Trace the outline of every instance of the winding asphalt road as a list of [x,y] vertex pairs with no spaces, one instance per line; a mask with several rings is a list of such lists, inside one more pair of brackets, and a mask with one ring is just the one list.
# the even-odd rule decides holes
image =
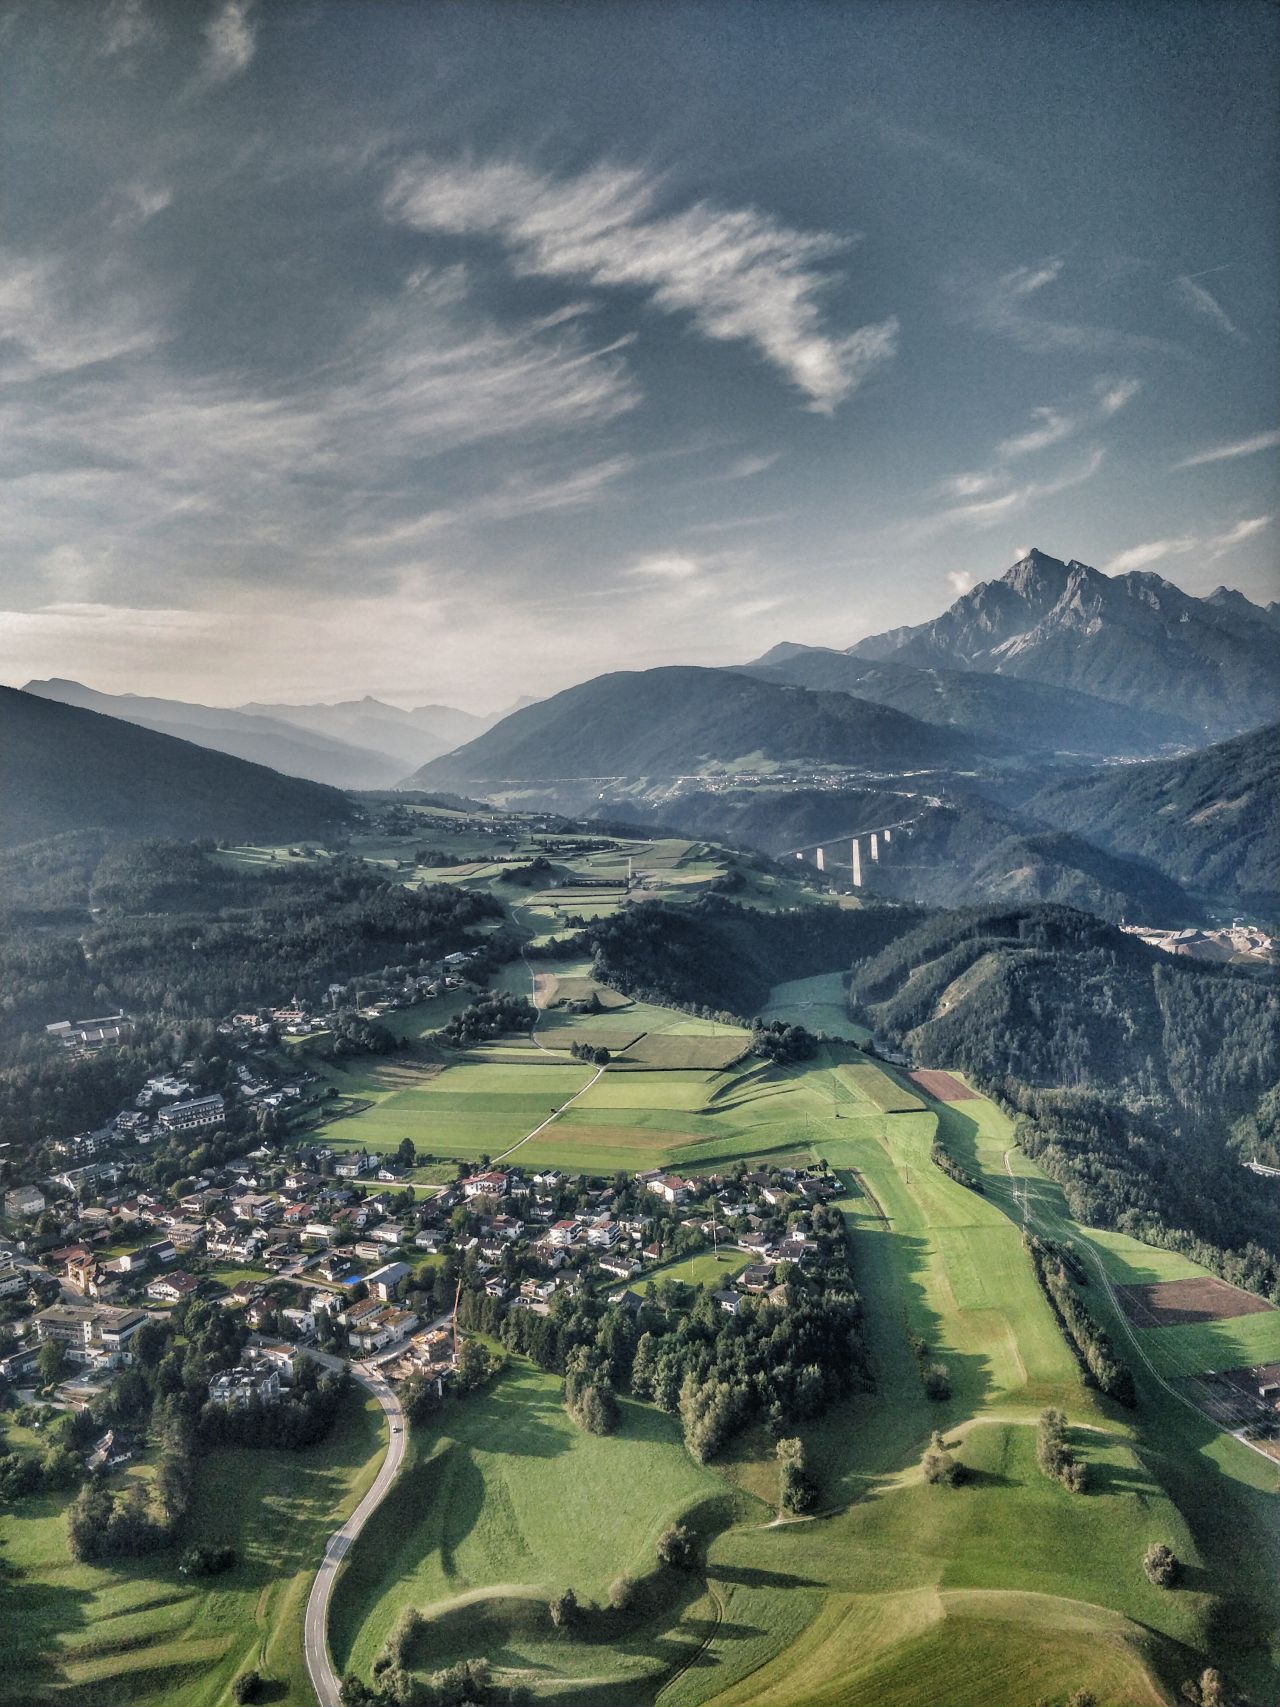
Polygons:
[[[308,1675],[321,1707],[340,1707],[340,1682],[331,1662],[327,1637],[329,1606],[340,1567],[352,1543],[388,1493],[400,1469],[407,1446],[406,1424],[402,1405],[393,1388],[378,1373],[352,1365],[352,1377],[377,1398],[388,1420],[389,1447],[374,1481],[356,1509],[328,1541],[320,1567],[313,1582],[304,1617],[304,1653]],[[317,1360],[337,1367],[338,1361],[313,1352]]]

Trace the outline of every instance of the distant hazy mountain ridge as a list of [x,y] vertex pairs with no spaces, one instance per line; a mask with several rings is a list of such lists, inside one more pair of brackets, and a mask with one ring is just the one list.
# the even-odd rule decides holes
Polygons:
[[847,692],[895,708],[926,721],[1001,736],[1042,751],[1110,755],[1152,755],[1164,748],[1193,744],[1205,737],[1203,727],[1187,716],[1122,704],[1063,686],[1013,676],[865,658],[840,651],[782,643],[746,668],[752,673],[813,688]]
[[409,712],[371,697],[335,704],[247,704],[237,708],[217,707],[162,698],[104,693],[74,681],[57,678],[28,682],[23,691],[121,719],[299,777],[342,788],[375,789],[391,787],[410,769],[482,732],[492,722],[446,706],[424,706]]
[[133,837],[218,837],[274,841],[320,833],[353,819],[354,807],[339,791],[277,772],[122,720],[10,688],[0,688],[0,845],[14,845],[69,831],[103,828]]

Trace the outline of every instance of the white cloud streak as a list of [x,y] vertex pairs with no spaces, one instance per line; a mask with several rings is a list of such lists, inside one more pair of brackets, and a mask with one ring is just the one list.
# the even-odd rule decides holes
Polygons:
[[1192,276],[1184,275],[1174,280],[1174,289],[1182,303],[1194,313],[1207,320],[1226,336],[1241,342],[1247,341],[1242,333],[1216,298]]
[[242,75],[251,63],[256,49],[256,32],[251,18],[252,0],[226,0],[205,26],[205,49],[200,69],[202,79],[209,84],[222,84]]
[[1175,471],[1253,455],[1280,446],[1280,428],[1263,432],[1246,439],[1212,447],[1188,456],[1173,465]]
[[113,0],[104,10],[105,31],[101,48],[102,57],[131,57],[142,48],[155,44],[161,37],[160,26],[141,0]]
[[556,179],[513,162],[483,165],[437,163],[423,159],[399,171],[385,199],[389,216],[419,230],[495,238],[506,246],[518,273],[642,291],[662,312],[688,315],[701,333],[711,340],[749,343],[808,397],[812,408],[829,413],[856,390],[870,372],[896,354],[898,325],[892,317],[839,336],[827,330],[819,299],[831,279],[823,265],[849,248],[849,240],[825,233],[800,233],[753,209],[721,209],[701,202],[674,214],[659,211],[660,184],[637,169],[602,165],[573,178]]
[[1106,564],[1106,572],[1114,574],[1143,569],[1170,557],[1199,553],[1213,561],[1256,536],[1267,528],[1274,518],[1269,515],[1243,519],[1216,535],[1185,534],[1145,542],[1120,552]]
[[1005,338],[1026,351],[1041,354],[1072,352],[1093,357],[1127,351],[1172,352],[1176,347],[1161,339],[1086,322],[1055,317],[1039,308],[1041,293],[1058,284],[1067,269],[1061,256],[1033,265],[1020,266],[994,277],[972,277],[952,285],[951,296],[959,318],[985,332]]
[[1055,444],[1072,435],[1077,429],[1078,423],[1073,416],[1052,407],[1042,406],[1032,410],[1033,425],[1025,432],[1003,441],[997,448],[997,456],[1006,460],[1032,454]]
[[[470,311],[464,272],[418,273],[299,381],[250,388],[238,374],[194,373],[169,361],[164,318],[145,319],[130,292],[126,313],[109,296],[96,305],[69,299],[66,279],[77,267],[19,260],[0,273],[0,334],[10,349],[0,400],[0,465],[12,562],[32,563],[52,550],[87,539],[118,552],[140,572],[176,559],[193,575],[210,564],[243,576],[269,556],[278,576],[349,572],[355,563],[386,569],[389,557],[448,530],[548,511],[587,507],[631,468],[626,458],[584,454],[573,436],[603,427],[634,407],[640,396],[616,347],[592,348],[572,323],[545,331],[496,325]],[[446,503],[424,471],[431,459],[481,445],[493,447],[477,496],[452,483]]]

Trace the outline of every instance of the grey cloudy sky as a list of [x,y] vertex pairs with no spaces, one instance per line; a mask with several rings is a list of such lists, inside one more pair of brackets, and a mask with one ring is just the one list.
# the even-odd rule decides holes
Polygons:
[[879,628],[928,616],[1031,545],[1111,569],[1148,568],[1202,593],[1222,582],[1274,598],[1280,423],[1276,354],[1278,12],[1255,4],[862,4],[458,4],[30,0],[0,7],[0,679],[71,675],[95,686],[221,701],[377,695],[490,708],[612,668],[747,659],[782,637],[843,646]]

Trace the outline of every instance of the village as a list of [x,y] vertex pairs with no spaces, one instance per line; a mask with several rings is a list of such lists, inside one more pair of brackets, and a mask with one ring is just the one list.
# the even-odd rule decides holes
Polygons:
[[[511,1308],[550,1315],[558,1299],[593,1293],[637,1311],[647,1284],[690,1272],[694,1258],[718,1308],[735,1315],[749,1296],[781,1296],[788,1265],[806,1266],[817,1253],[809,1214],[840,1190],[824,1169],[784,1166],[684,1179],[657,1169],[600,1181],[566,1173],[458,1164],[455,1178],[443,1185],[412,1183],[416,1143],[406,1138],[393,1155],[330,1147],[307,1134],[327,1089],[299,1051],[287,1058],[280,1040],[319,1035],[334,1018],[290,1003],[222,1021],[235,1064],[223,1091],[202,1084],[195,1064],[149,1075],[113,1122],[45,1146],[55,1170],[3,1192],[5,1236],[0,1238],[0,1382],[19,1397],[77,1410],[91,1407],[132,1359],[131,1342],[146,1323],[172,1318],[178,1327],[195,1301],[239,1314],[248,1333],[239,1363],[211,1375],[207,1400],[231,1409],[276,1403],[291,1385],[300,1355],[360,1362],[395,1383],[419,1377],[439,1399],[453,1380],[461,1347],[456,1308],[464,1285]],[[395,1005],[461,984],[468,954],[455,954],[426,979],[388,986],[377,978],[361,980],[362,1017],[372,1020]],[[127,1015],[50,1027],[51,1040],[99,1048],[129,1032]],[[154,1157],[174,1144],[216,1145],[222,1158],[166,1184]],[[94,1468],[128,1460],[117,1442],[93,1442]],[[350,987],[334,984],[331,1000],[349,999]]]

